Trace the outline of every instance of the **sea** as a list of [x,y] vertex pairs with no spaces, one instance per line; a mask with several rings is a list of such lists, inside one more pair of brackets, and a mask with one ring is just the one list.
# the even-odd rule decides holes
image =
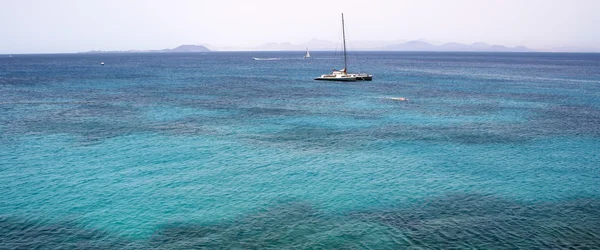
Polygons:
[[353,52],[348,59],[348,71],[372,73],[374,81],[342,82],[314,81],[314,77],[345,67],[336,52],[312,51],[312,59],[302,59],[302,52],[118,53],[105,53],[0,55],[0,249],[473,249],[600,249],[600,53]]

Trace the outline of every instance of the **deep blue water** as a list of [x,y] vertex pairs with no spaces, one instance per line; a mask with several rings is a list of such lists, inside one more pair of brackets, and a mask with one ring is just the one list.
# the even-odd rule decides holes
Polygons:
[[[492,53],[415,53],[369,52],[355,53],[350,62],[350,71],[365,71],[375,76],[372,82],[341,83],[314,81],[313,78],[343,65],[332,53],[313,51],[313,60],[300,60],[304,52],[225,52],[181,54],[104,54],[0,55],[0,249],[21,248],[244,248],[308,248],[393,249],[409,247],[436,248],[600,248],[600,54]],[[282,60],[252,61],[251,57],[276,57]],[[396,101],[392,97],[406,97],[410,101]]]

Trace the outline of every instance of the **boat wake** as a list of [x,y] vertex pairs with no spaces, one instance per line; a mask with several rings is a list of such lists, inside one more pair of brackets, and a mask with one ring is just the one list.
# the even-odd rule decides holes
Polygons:
[[315,60],[330,60],[337,59],[339,58],[328,57],[320,58],[308,57],[310,58],[296,57],[287,57],[267,58],[263,58],[253,57],[252,60],[261,61],[267,61],[286,60],[308,60],[306,61]]
[[409,101],[409,99],[405,97],[384,97],[384,99],[399,101]]
[[259,61],[266,61],[277,60],[281,60],[284,58],[258,58],[254,57],[251,59]]

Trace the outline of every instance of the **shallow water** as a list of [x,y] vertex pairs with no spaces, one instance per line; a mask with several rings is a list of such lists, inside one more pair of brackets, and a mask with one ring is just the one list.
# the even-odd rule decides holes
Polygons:
[[[351,57],[350,71],[362,70],[374,75],[373,82],[342,83],[313,81],[315,77],[341,65],[332,53],[312,52],[313,60],[301,60],[302,52],[218,52],[202,54],[103,54],[15,55],[0,59],[0,248],[26,247],[111,248],[387,248],[411,247],[438,248],[533,248],[600,247],[600,54],[496,53],[407,53],[361,52]],[[281,60],[253,61],[251,57],[277,58]],[[406,102],[389,99],[397,97],[409,98]]]

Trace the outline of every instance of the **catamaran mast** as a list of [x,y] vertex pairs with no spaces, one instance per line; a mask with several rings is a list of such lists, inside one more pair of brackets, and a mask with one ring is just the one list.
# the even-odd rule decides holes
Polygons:
[[342,20],[343,36],[343,40],[344,58],[344,72],[347,72],[347,61],[346,56],[347,58],[345,35],[345,30],[344,21],[343,12],[342,14]]

